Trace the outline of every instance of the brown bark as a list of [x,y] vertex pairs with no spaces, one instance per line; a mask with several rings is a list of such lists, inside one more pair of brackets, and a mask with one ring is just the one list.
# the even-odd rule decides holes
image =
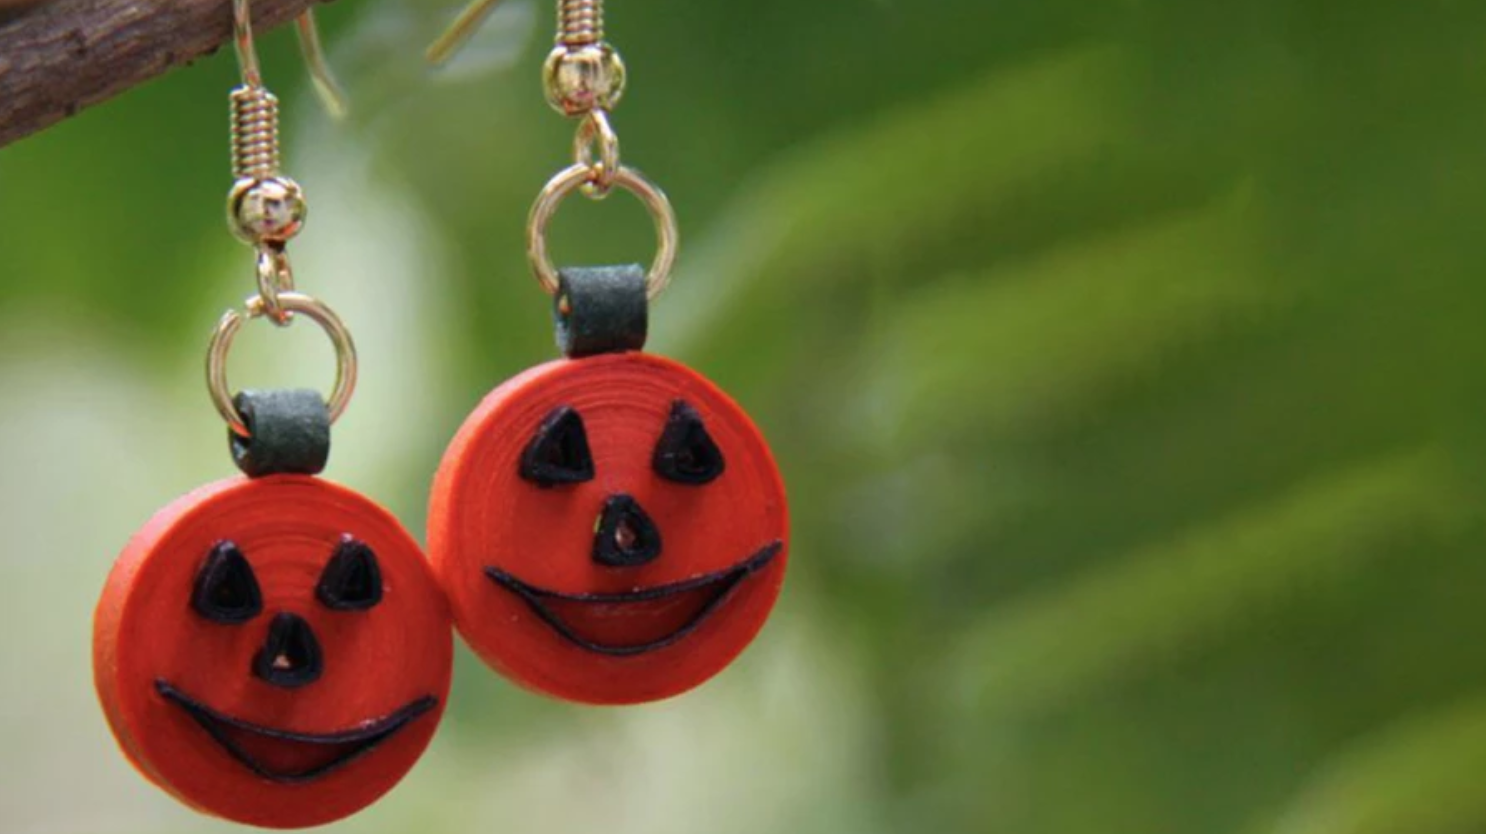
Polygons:
[[[232,37],[231,0],[31,0],[0,0],[0,147],[7,144],[219,48]],[[319,0],[252,0],[254,31],[263,32],[290,20]]]

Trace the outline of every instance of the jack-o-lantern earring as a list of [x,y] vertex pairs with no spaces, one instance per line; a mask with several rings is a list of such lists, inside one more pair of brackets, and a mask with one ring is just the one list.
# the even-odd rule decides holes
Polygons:
[[[262,85],[251,41],[247,0],[233,0],[244,84],[232,93],[236,181],[229,196],[229,219],[237,235],[257,249],[258,293],[247,302],[246,315],[230,310],[219,323],[208,352],[208,382],[214,405],[227,421],[232,456],[246,475],[200,487],[161,510],[130,540],[112,569],[94,615],[94,678],[106,717],[126,757],[150,780],[199,811],[258,826],[305,828],[353,814],[392,788],[420,757],[439,723],[450,683],[453,637],[446,601],[416,542],[388,512],[358,493],[316,478],[328,455],[330,425],[348,403],[356,375],[354,347],[347,329],[326,304],[294,290],[285,245],[303,222],[305,206],[298,185],[278,172],[277,101]],[[274,390],[230,394],[225,375],[226,354],[244,320],[264,317],[283,326],[302,314],[324,327],[339,357],[336,384],[328,402],[312,390]],[[325,78],[310,19],[300,23],[307,55]]]
[[[558,697],[596,704],[633,703],[666,698],[699,685],[726,667],[756,636],[776,601],[785,572],[788,522],[782,481],[766,442],[740,407],[714,385],[677,362],[643,353],[649,304],[667,283],[677,247],[676,221],[666,196],[638,171],[622,164],[608,112],[620,98],[625,68],[603,36],[600,0],[558,0],[560,34],[543,72],[549,101],[560,113],[581,119],[575,142],[575,163],[552,178],[533,205],[528,226],[528,254],[537,278],[554,300],[558,344],[567,357],[525,371],[492,391],[463,425],[446,453],[434,481],[429,516],[429,553],[462,635],[487,663],[527,687]],[[600,199],[616,186],[641,199],[657,225],[659,250],[648,272],[637,265],[556,270],[546,253],[545,230],[559,203],[575,190]],[[449,54],[494,0],[480,0],[429,53],[436,62]]]

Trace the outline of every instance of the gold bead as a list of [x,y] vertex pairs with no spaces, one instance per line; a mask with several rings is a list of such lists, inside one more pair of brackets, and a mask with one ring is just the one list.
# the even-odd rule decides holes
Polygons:
[[282,244],[292,238],[301,230],[307,215],[307,205],[302,188],[291,178],[279,176],[266,178],[245,178],[237,180],[229,193],[227,211],[229,227],[238,238],[249,244],[273,243]]
[[553,108],[567,116],[578,116],[596,109],[611,110],[622,97],[625,80],[625,67],[618,54],[607,43],[599,42],[577,46],[559,46],[550,53],[544,65],[543,79],[547,100]]

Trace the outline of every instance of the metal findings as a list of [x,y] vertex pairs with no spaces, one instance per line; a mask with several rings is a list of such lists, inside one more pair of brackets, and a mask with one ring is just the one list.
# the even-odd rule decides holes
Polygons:
[[611,110],[622,97],[626,75],[624,63],[616,51],[604,40],[602,0],[558,0],[558,44],[545,61],[543,71],[544,90],[549,103],[558,112],[571,117],[583,116],[594,110]]
[[[256,295],[246,302],[246,313],[229,310],[218,324],[207,353],[207,383],[213,403],[234,433],[245,438],[251,434],[236,406],[226,379],[226,360],[232,340],[246,318],[267,317],[278,326],[288,325],[296,313],[304,313],[323,326],[334,342],[337,358],[337,383],[326,404],[332,421],[343,411],[354,388],[357,364],[354,343],[339,317],[323,302],[295,291],[294,273],[285,246],[302,229],[308,213],[306,196],[298,183],[280,172],[279,107],[277,98],[263,86],[262,74],[253,39],[249,0],[233,0],[234,41],[243,83],[230,93],[233,183],[227,199],[227,223],[235,236],[256,249]],[[301,48],[322,101],[333,117],[346,113],[345,101],[326,63],[311,12],[297,19]]]
[[425,53],[426,61],[436,65],[441,65],[447,62],[469,39],[501,0],[473,0],[459,14],[454,21],[429,47]]
[[[548,252],[545,230],[563,199],[580,186],[593,182],[595,175],[592,168],[579,163],[562,170],[544,186],[532,207],[527,228],[527,244],[528,256],[537,279],[549,294],[555,294],[559,287],[558,272]],[[646,276],[646,296],[653,301],[667,286],[677,253],[679,235],[675,215],[664,193],[636,170],[621,166],[614,172],[613,183],[638,197],[649,211],[655,223],[657,238],[657,252]]]
[[[358,370],[358,362],[354,343],[348,329],[330,307],[310,296],[293,292],[285,292],[278,295],[278,302],[286,312],[304,314],[318,323],[330,338],[336,354],[336,376],[331,395],[327,399],[327,407],[332,423],[343,413],[354,391]],[[208,387],[213,404],[232,430],[243,437],[251,435],[233,403],[233,393],[227,379],[227,359],[233,342],[246,321],[268,315],[267,304],[260,295],[248,300],[246,313],[235,310],[225,312],[214,331],[208,347],[207,366]]]
[[[584,194],[594,200],[606,197],[620,168],[619,155],[619,140],[604,110],[595,110],[585,116],[574,138],[574,156],[576,162],[588,171],[590,178],[582,187]],[[598,160],[593,158],[597,148]]]
[[[679,236],[675,215],[665,193],[636,169],[621,164],[619,139],[610,121],[610,113],[623,97],[627,72],[618,52],[604,39],[604,0],[557,0],[557,44],[544,63],[542,78],[547,101],[558,113],[580,120],[573,146],[574,164],[556,174],[541,190],[528,218],[528,257],[535,277],[546,293],[558,293],[558,273],[547,251],[546,229],[560,201],[577,188],[589,199],[604,199],[616,185],[638,196],[656,224],[658,248],[647,277],[647,297],[653,300],[666,288],[675,259]],[[430,62],[443,63],[464,43],[500,0],[474,0],[427,52]]]
[[[254,44],[248,0],[233,0],[235,47],[241,70],[242,85],[230,93],[233,175],[236,181],[228,198],[229,225],[239,238],[250,244],[281,246],[301,230],[307,210],[302,190],[296,182],[280,174],[279,119],[279,100],[263,86],[261,69]],[[344,99],[326,63],[312,14],[306,11],[297,21],[302,50],[316,88],[329,112],[337,117],[346,111]]]
[[621,164],[619,140],[608,114],[623,96],[626,73],[621,57],[604,39],[603,0],[557,0],[558,18],[557,45],[543,65],[544,90],[551,107],[567,116],[581,119],[574,141],[574,165],[554,176],[541,191],[531,211],[528,224],[528,255],[535,275],[546,292],[557,293],[558,277],[546,247],[546,228],[560,201],[577,186],[590,199],[604,199],[616,184],[642,199],[657,228],[657,253],[647,276],[647,297],[654,300],[668,283],[679,236],[674,213],[665,194],[638,171]]

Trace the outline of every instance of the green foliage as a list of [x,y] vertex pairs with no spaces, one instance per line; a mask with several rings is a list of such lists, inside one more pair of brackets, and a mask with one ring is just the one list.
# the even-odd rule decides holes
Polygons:
[[[1477,205],[1486,183],[1486,7],[1457,2],[1074,3],[1070,0],[622,4],[611,10],[611,34],[631,65],[630,92],[615,116],[626,158],[668,189],[682,217],[683,259],[673,290],[654,308],[655,346],[705,371],[756,414],[785,470],[795,523],[792,576],[777,622],[737,669],[692,696],[618,717],[520,696],[463,658],[444,741],[384,820],[391,826],[1201,830],[1481,828],[1486,807],[1475,787],[1486,752],[1482,526],[1483,248]],[[551,353],[546,306],[522,264],[523,214],[544,175],[562,165],[570,126],[544,108],[536,80],[548,11],[515,1],[492,20],[482,68],[441,78],[418,68],[415,53],[440,16],[415,0],[361,0],[328,8],[329,38],[359,111],[350,129],[327,131],[300,94],[298,159],[340,166],[341,180],[307,169],[305,185],[367,181],[418,222],[411,237],[437,267],[406,282],[439,303],[400,322],[440,359],[413,382],[430,412],[402,434],[398,471],[370,485],[413,521],[445,438],[482,390]],[[92,322],[142,380],[179,380],[215,310],[247,292],[246,256],[220,230],[222,96],[233,70],[221,56],[0,153],[5,308],[62,324],[5,342],[27,366]],[[560,260],[644,259],[650,237],[638,210],[620,199],[562,210]],[[449,807],[482,790],[561,805],[583,784],[613,814]],[[644,787],[617,750],[679,782],[650,808],[618,790]],[[351,222],[314,244],[326,262],[376,245]],[[264,57],[275,78],[291,77],[292,50],[277,40]],[[72,555],[80,576],[102,578],[105,554]],[[346,282],[336,290],[376,309],[378,288]],[[728,805],[733,785],[775,801]]]

